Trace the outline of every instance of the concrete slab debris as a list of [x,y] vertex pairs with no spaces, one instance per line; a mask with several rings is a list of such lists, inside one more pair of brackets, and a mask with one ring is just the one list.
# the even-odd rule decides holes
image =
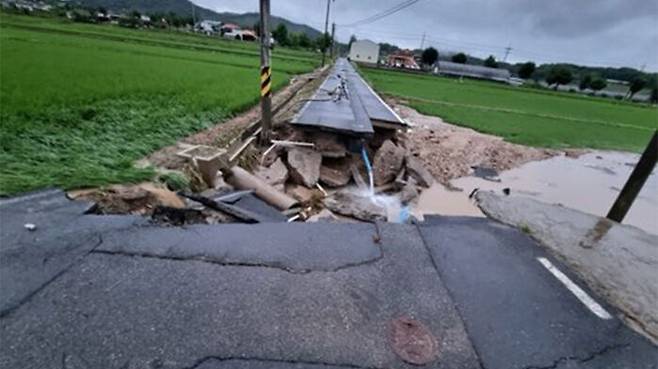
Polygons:
[[311,223],[314,222],[338,222],[339,218],[329,210],[327,209],[323,209],[318,213],[312,216],[307,219],[307,222]]
[[414,178],[410,177],[398,195],[400,200],[404,204],[408,204],[419,196],[419,192]]
[[405,155],[405,164],[407,171],[408,175],[416,181],[420,186],[428,188],[434,183],[434,178],[431,173],[427,170],[422,162],[418,159],[412,155]]
[[312,149],[294,147],[288,150],[288,164],[290,168],[290,174],[293,180],[310,188],[314,187],[318,181],[320,176],[320,168],[322,161],[322,155],[318,152]]
[[289,176],[289,172],[288,169],[281,158],[277,158],[269,167],[260,167],[255,171],[255,175],[259,177],[269,184],[273,186],[284,184],[287,180]]
[[373,172],[374,182],[377,187],[394,181],[396,177],[402,168],[405,156],[405,150],[395,145],[392,141],[388,140],[382,146],[375,155],[373,162]]
[[341,140],[339,136],[335,134],[323,132],[307,132],[304,139],[315,144],[315,150],[320,152],[323,157],[328,158],[341,158],[346,156],[347,152],[345,145]]
[[387,212],[385,207],[375,204],[371,197],[361,191],[352,188],[348,188],[337,192],[324,200],[325,206],[335,213],[356,218],[365,221],[387,221]]
[[350,182],[352,175],[350,168],[351,168],[353,161],[349,158],[345,158],[339,159],[330,160],[324,159],[320,171],[320,181],[329,187],[333,187],[334,188],[346,186]]

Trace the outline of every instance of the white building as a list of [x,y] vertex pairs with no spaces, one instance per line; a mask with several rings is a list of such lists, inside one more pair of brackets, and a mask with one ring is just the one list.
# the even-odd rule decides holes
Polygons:
[[379,52],[380,48],[379,44],[369,40],[360,40],[353,42],[350,48],[349,59],[355,62],[367,63],[376,64],[379,59]]

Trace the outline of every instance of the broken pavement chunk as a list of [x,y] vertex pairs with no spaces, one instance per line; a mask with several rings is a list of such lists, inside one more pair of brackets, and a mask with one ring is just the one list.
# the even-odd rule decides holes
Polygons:
[[387,139],[375,155],[373,165],[373,170],[374,182],[377,187],[393,181],[402,168],[404,162],[405,150],[397,146],[391,141]]
[[319,179],[320,175],[320,168],[322,160],[322,155],[318,152],[314,150],[305,148],[299,148],[295,147],[288,150],[288,163],[290,167],[290,175],[296,182],[310,188],[315,186]]
[[338,136],[334,134],[323,132],[314,132],[308,134],[308,139],[315,144],[315,149],[320,152],[323,157],[334,158],[341,158],[346,156],[347,152],[344,144],[340,142]]
[[283,162],[281,158],[278,158],[269,168],[265,167],[260,167],[255,173],[255,175],[262,179],[267,183],[273,186],[284,184],[288,178],[289,172],[286,166]]
[[412,155],[406,155],[405,160],[407,171],[410,177],[414,179],[420,186],[428,188],[434,183],[434,178],[429,171],[428,171],[420,160]]
[[419,192],[416,185],[416,181],[411,176],[399,194],[399,199],[403,204],[407,204],[414,200],[415,198],[419,196]]
[[306,222],[338,222],[339,220],[340,219],[329,210],[327,209],[323,209],[323,210],[316,214],[308,218]]
[[350,181],[352,175],[351,170],[351,161],[346,159],[340,159],[336,160],[323,160],[323,164],[320,170],[320,181],[324,184],[330,187],[341,187],[347,185]]
[[365,221],[386,221],[387,217],[387,212],[385,208],[374,203],[371,197],[352,188],[339,191],[334,194],[330,197],[324,200],[325,206],[332,211],[339,214],[356,218]]
[[312,200],[315,195],[315,191],[299,185],[294,185],[288,189],[287,193],[298,201],[303,204],[307,204]]

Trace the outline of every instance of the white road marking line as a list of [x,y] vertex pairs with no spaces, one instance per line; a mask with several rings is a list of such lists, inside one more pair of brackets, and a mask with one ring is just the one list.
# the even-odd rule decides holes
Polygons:
[[537,260],[561,282],[565,285],[567,289],[575,295],[589,310],[601,319],[611,319],[612,317],[604,308],[593,299],[590,296],[563,273],[548,260],[542,257],[538,257]]

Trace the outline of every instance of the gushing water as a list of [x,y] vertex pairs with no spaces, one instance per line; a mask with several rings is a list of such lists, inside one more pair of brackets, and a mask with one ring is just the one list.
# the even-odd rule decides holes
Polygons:
[[395,196],[375,194],[373,169],[368,157],[365,147],[362,147],[362,156],[367,170],[369,181],[369,188],[366,193],[361,194],[376,205],[386,210],[387,220],[390,222],[394,222],[399,223],[406,222],[409,216],[409,209],[405,206],[403,206],[400,200]]
[[364,145],[362,148],[362,155],[367,171],[369,179],[369,186],[370,192],[369,196],[374,197],[375,193],[374,188],[374,184],[373,171]]

